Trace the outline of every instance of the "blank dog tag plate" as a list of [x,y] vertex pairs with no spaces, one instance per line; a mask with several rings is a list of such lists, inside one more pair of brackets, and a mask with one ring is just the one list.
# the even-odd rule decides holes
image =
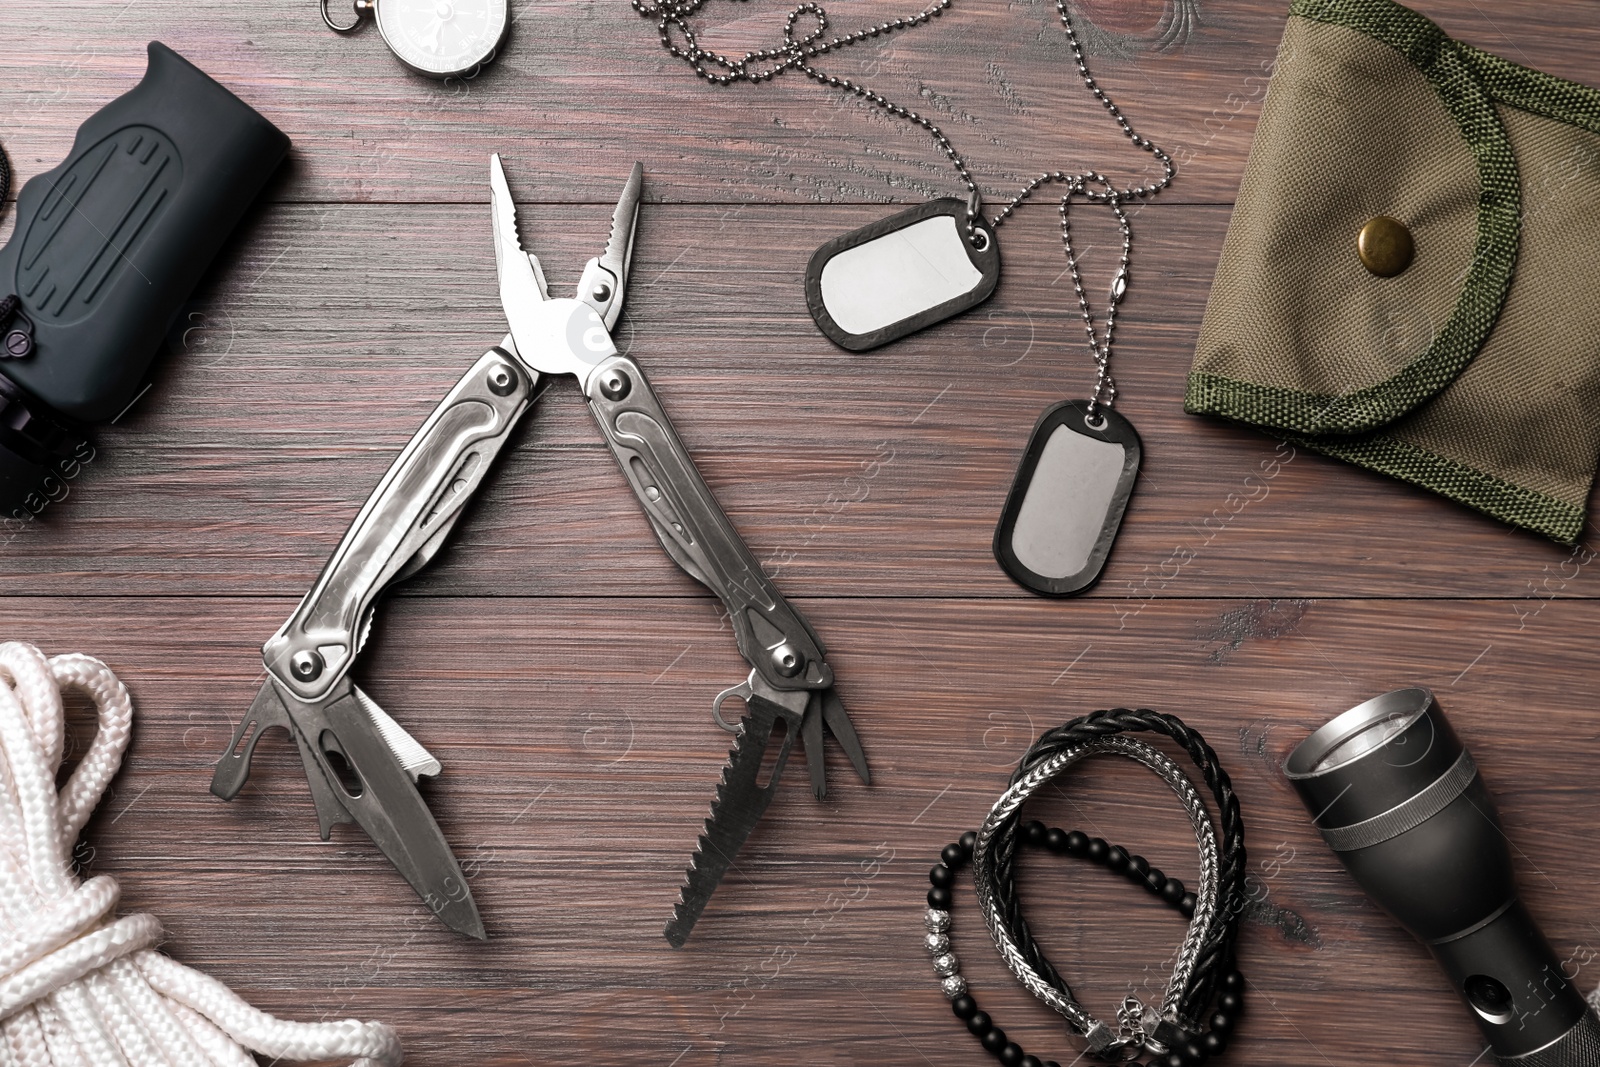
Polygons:
[[992,228],[980,214],[973,219],[980,248],[966,236],[967,210],[965,201],[944,197],[909,209],[828,242],[813,254],[806,272],[807,307],[823,333],[837,344],[854,352],[875,348],[967,310],[990,297],[998,281],[1000,269],[998,245]]
[[1100,409],[1097,422],[1089,417],[1087,400],[1069,400],[1053,406],[1042,415],[1031,436],[1003,510],[994,541],[994,555],[1009,576],[1033,592],[1049,596],[1071,596],[1085,591],[1098,581],[1117,534],[1136,479],[1141,458],[1141,441],[1131,424],[1114,410]]

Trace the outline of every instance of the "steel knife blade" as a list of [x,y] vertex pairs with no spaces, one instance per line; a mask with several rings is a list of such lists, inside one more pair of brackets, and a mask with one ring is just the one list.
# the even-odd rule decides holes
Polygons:
[[362,701],[365,696],[345,677],[323,699],[309,703],[298,700],[269,675],[214,775],[212,793],[227,799],[237,794],[249,772],[249,760],[263,730],[276,726],[288,728],[300,751],[318,813],[322,838],[327,840],[333,825],[345,822],[358,823],[440,920],[457,931],[483,941],[486,933],[462,871],[408,771]]

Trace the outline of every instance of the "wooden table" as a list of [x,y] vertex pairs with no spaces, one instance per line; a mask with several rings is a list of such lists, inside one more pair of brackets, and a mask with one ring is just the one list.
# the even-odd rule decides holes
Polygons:
[[[1144,705],[1182,714],[1222,751],[1241,795],[1259,904],[1241,937],[1250,1004],[1229,1064],[1473,1064],[1484,1046],[1427,955],[1372,906],[1323,846],[1276,768],[1307,729],[1364,698],[1407,683],[1434,686],[1498,796],[1528,901],[1585,989],[1595,986],[1599,803],[1592,636],[1600,622],[1591,554],[1564,550],[1421,492],[1180,410],[1185,373],[1284,17],[1282,2],[1178,0],[1198,21],[1165,51],[1148,43],[1162,0],[1084,0],[1096,71],[1137,127],[1180,159],[1177,184],[1137,214],[1134,279],[1119,333],[1122,407],[1145,439],[1146,468],[1104,583],[1089,597],[1058,603],[1026,595],[995,567],[989,538],[1026,433],[1044,405],[1085,392],[1092,378],[1049,200],[1025,206],[1005,229],[1006,274],[993,301],[967,316],[868,355],[836,350],[805,314],[801,277],[812,248],[899,205],[960,190],[924,135],[796,77],[719,91],[694,79],[623,0],[521,2],[505,54],[476,80],[442,86],[405,73],[372,32],[346,40],[323,29],[311,1],[55,0],[8,10],[0,133],[22,179],[56,164],[80,122],[140,76],[148,38],[170,43],[291,135],[294,152],[186,312],[147,394],[112,428],[69,497],[6,545],[0,636],[105,658],[137,695],[137,738],[80,856],[166,924],[167,951],[286,1016],[385,1018],[401,1028],[411,1065],[993,1063],[948,1013],[920,942],[927,869],[943,845],[979,821],[1028,741],[1046,727],[1101,706]],[[466,365],[502,335],[487,211],[486,158],[503,152],[531,242],[563,290],[604,242],[610,207],[635,157],[648,171],[638,253],[618,342],[647,367],[707,478],[758,555],[823,636],[875,771],[863,789],[834,750],[827,802],[814,802],[797,767],[683,951],[660,936],[729,744],[708,706],[743,670],[715,602],[663,557],[570,382],[548,389],[442,558],[385,606],[358,679],[447,765],[426,794],[471,880],[492,940],[473,944],[438,925],[364,835],[346,826],[322,844],[298,761],[280,739],[265,744],[248,790],[230,806],[208,795],[209,770],[262,678],[257,648],[287,615],[396,451]],[[938,22],[825,63],[935,117],[970,159],[986,195],[1001,198],[1042,168],[1090,166],[1131,178],[1143,163],[1078,85],[1051,4],[960,1]],[[1031,915],[1090,1006],[1107,1013],[1130,985],[1156,988],[1182,929],[1161,905],[1076,863],[1029,857]],[[1192,880],[1196,866],[1180,815],[1154,779],[1126,766],[1095,766],[1040,804],[1041,818],[1101,834]],[[1595,81],[1600,6],[1436,0],[1426,10],[1453,34],[1554,74]],[[990,950],[965,890],[956,909],[957,943],[982,1004],[1029,1050],[1071,1061],[1058,1019],[1018,990]],[[712,44],[739,49],[773,41],[782,7],[711,4]],[[1090,288],[1099,293],[1112,263],[1110,220],[1083,212]],[[840,0],[835,25],[857,27],[879,6]]]

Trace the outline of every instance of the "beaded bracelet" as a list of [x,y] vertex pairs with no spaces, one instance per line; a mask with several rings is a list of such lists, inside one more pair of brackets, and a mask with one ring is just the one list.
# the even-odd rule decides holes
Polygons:
[[[934,957],[934,967],[957,1018],[1004,1067],[1061,1067],[1057,1061],[1043,1061],[1023,1050],[977,1006],[950,942],[952,890],[958,871],[972,859],[978,834],[969,831],[943,849],[940,862],[930,870],[925,946]],[[1031,820],[1022,826],[1022,840],[1029,845],[1046,847],[1052,853],[1085,858],[1129,879],[1170,905],[1185,917],[1192,916],[1197,900],[1177,878],[1169,878],[1143,858],[1076,830],[1068,832]],[[1223,1052],[1243,1010],[1243,976],[1233,970],[1221,978],[1222,995],[1209,1021],[1210,1031],[1151,1061],[1151,1067],[1195,1067]]]
[[[935,870],[929,900],[930,950],[948,930],[949,883],[956,865],[971,859],[976,895],[994,943],[1010,970],[1031,993],[1065,1017],[1087,1044],[1086,1054],[1100,1060],[1130,1062],[1144,1052],[1156,1055],[1151,1067],[1193,1067],[1224,1046],[1238,1005],[1241,980],[1233,969],[1233,946],[1245,901],[1243,827],[1230,779],[1201,735],[1175,717],[1147,710],[1117,709],[1092,713],[1045,733],[1023,754],[1009,787],[963,850],[958,842],[948,876]],[[1200,882],[1196,894],[1120,850],[1099,842],[1092,857],[1176,899],[1169,901],[1192,918],[1159,1010],[1147,1009],[1136,996],[1125,997],[1114,1029],[1088,1014],[1032,937],[1019,905],[1014,860],[1020,842],[1051,845],[1051,833],[1032,823],[1021,829],[1020,808],[1037,790],[1078,761],[1100,752],[1132,758],[1157,773],[1182,801],[1195,834],[1200,857]],[[1144,741],[1121,735],[1144,731],[1164,734],[1178,743],[1200,771],[1218,806],[1219,835],[1200,791],[1177,764]],[[945,994],[965,1010],[967,993],[954,956],[943,952],[934,962]],[[992,1037],[985,1045],[1007,1062],[1023,1062],[1021,1049],[1007,1051],[1009,1043]],[[1066,852],[1069,835],[1056,833],[1060,850]],[[1220,996],[1218,1010],[1206,1019],[1212,999]],[[979,1028],[993,1026],[984,1016]],[[1092,850],[1083,838],[1084,855]]]

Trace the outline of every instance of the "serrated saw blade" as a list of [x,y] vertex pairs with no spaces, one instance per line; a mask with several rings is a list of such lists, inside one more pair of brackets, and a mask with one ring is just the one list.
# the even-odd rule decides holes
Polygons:
[[372,721],[381,738],[395,756],[402,769],[416,782],[422,777],[435,777],[441,773],[442,764],[376,703],[371,697],[358,687],[352,685],[352,689],[359,704]]
[[[800,726],[801,713],[756,695],[746,699],[747,712],[722,774],[713,803],[688,868],[679,901],[663,933],[674,948],[682,946],[739,851],[771,803]],[[788,723],[769,781],[763,786],[758,781],[775,723],[781,718]]]

